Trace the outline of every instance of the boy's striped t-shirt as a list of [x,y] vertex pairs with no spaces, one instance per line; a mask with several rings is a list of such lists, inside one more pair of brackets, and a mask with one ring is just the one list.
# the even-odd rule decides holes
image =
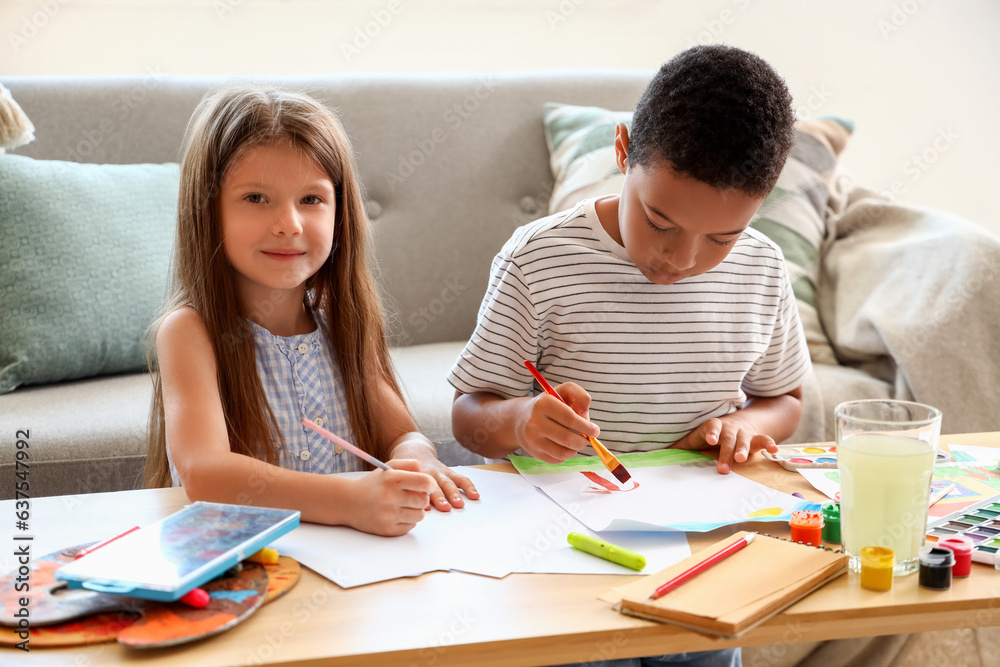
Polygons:
[[540,391],[522,362],[532,360],[553,387],[572,380],[591,395],[590,419],[601,428],[600,441],[617,452],[646,451],[668,446],[709,418],[739,410],[749,396],[777,396],[800,387],[811,365],[782,253],[770,240],[750,227],[743,233],[723,262],[704,274],[663,286],[648,281],[601,225],[591,199],[568,211],[544,218],[519,228],[494,259],[489,286],[480,309],[476,329],[449,375],[449,382],[462,393],[486,391],[508,398],[528,396]]

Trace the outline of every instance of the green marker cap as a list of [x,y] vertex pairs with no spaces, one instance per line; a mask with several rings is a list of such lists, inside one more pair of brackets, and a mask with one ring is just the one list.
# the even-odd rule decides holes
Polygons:
[[577,549],[593,555],[624,566],[637,571],[643,570],[647,564],[644,556],[624,548],[584,534],[573,532],[568,534],[567,539],[568,543]]

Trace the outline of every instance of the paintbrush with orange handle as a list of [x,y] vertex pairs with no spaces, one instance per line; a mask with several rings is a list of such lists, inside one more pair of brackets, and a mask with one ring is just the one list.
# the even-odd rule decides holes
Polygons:
[[[626,482],[632,477],[626,469],[620,462],[600,441],[593,437],[589,437],[581,433],[580,435],[589,441],[593,448],[609,471],[622,483]],[[531,374],[539,383],[546,393],[558,399],[565,404],[565,400],[552,388],[530,361],[525,360],[524,364]]]

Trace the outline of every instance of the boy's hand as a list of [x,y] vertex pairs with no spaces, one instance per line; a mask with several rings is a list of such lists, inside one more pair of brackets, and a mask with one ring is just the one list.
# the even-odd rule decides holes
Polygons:
[[699,450],[714,446],[719,446],[717,469],[720,474],[729,474],[733,463],[744,463],[750,456],[762,449],[777,453],[777,446],[771,437],[757,432],[751,425],[742,422],[733,416],[739,413],[733,413],[723,417],[709,419],[671,446],[676,449]]
[[402,458],[405,465],[414,460],[419,464],[418,470],[431,476],[439,486],[430,495],[430,504],[441,511],[450,511],[451,507],[460,508],[465,507],[461,491],[472,500],[478,500],[480,496],[471,480],[444,465],[437,457],[433,446],[418,439],[409,439],[403,441],[392,450],[393,459],[386,462],[388,466],[396,468]]
[[580,387],[574,383],[565,383],[555,388],[566,404],[553,396],[543,393],[526,401],[515,426],[515,433],[519,446],[534,457],[547,463],[559,463],[573,456],[590,443],[580,433],[597,438],[600,429],[589,421],[589,406],[592,398]]
[[377,470],[357,480],[350,525],[361,531],[387,536],[398,536],[409,532],[424,516],[430,494],[439,488],[433,478],[417,471],[421,465],[417,461],[397,460],[393,462],[394,469],[389,471]]

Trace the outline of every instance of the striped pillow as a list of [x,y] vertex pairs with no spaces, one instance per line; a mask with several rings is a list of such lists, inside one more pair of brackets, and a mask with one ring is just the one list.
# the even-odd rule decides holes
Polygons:
[[[774,188],[750,224],[770,238],[781,248],[785,258],[813,362],[836,364],[835,355],[819,319],[816,301],[820,248],[827,234],[826,211],[836,159],[845,146],[854,124],[830,117],[797,121],[795,144]],[[617,168],[614,155],[614,128],[619,121],[630,128],[632,112],[617,112],[599,108],[547,103],[544,108],[545,133],[555,183],[549,205],[549,214],[570,208],[582,199],[621,192],[624,177]]]

